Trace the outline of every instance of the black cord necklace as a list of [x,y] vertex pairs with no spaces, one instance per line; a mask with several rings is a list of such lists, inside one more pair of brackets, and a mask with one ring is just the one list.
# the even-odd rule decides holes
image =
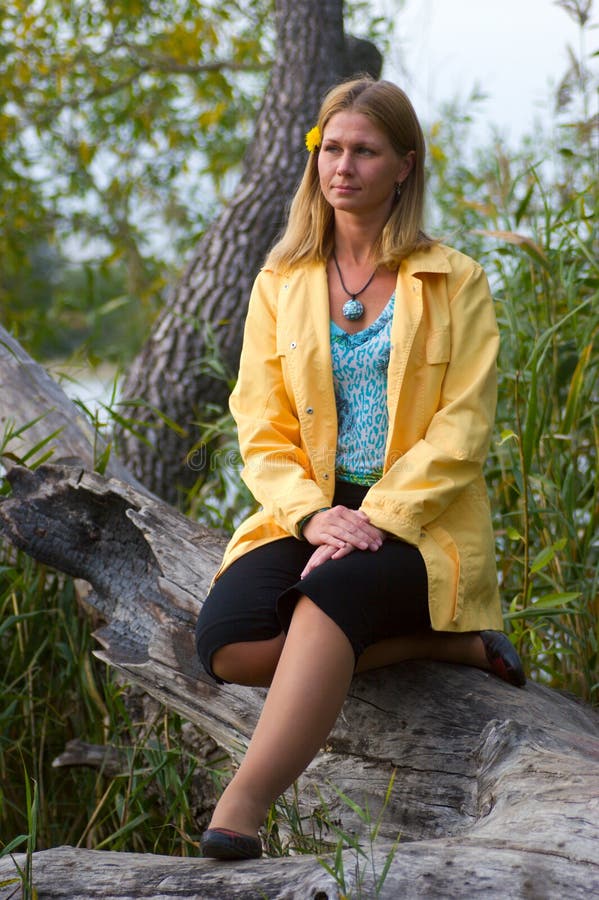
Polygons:
[[356,298],[367,289],[375,276],[378,267],[374,270],[363,287],[353,294],[345,285],[339,264],[334,250],[332,251],[333,258],[340,282],[342,288],[350,298],[344,304],[342,308],[342,313],[345,318],[351,321],[356,321],[362,318],[364,314],[364,305]]

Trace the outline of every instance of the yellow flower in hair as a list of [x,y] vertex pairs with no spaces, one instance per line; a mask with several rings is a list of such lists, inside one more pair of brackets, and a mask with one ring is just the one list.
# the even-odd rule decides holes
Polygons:
[[307,148],[309,152],[312,152],[320,146],[321,142],[321,136],[319,127],[316,125],[310,130],[306,133],[305,138],[305,143]]

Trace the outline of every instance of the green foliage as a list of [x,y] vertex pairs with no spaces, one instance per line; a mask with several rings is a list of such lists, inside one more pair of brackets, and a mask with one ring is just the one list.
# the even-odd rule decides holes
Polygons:
[[[237,525],[256,509],[257,504],[240,477],[242,465],[235,424],[230,412],[217,405],[208,403],[204,405],[205,420],[196,422],[201,432],[201,441],[190,449],[186,463],[197,474],[194,485],[185,498],[185,509],[190,516],[208,526],[231,534]],[[200,374],[208,372],[215,378],[227,383],[230,392],[234,387],[235,375],[224,366],[215,341],[209,330],[205,335],[205,352],[198,369]]]
[[[128,291],[126,266],[123,261],[88,263],[68,265],[49,244],[41,243],[29,250],[27,258],[12,274],[5,272],[0,292],[4,289],[5,304],[3,321],[36,359],[66,359],[85,354],[91,364],[101,361],[122,364],[140,349],[157,308],[156,298],[150,297],[142,302]],[[150,278],[157,269],[152,260],[147,260],[146,270]]]
[[[3,702],[0,728],[0,854],[51,847],[67,843],[79,846],[196,855],[199,823],[191,802],[190,785],[199,778],[220,780],[219,769],[208,771],[183,737],[183,724],[177,715],[158,712],[149,719],[125,701],[129,694],[112,672],[93,660],[90,617],[78,608],[71,580],[53,573],[2,543],[0,549],[0,651],[3,661],[1,681]],[[53,768],[52,762],[75,737],[107,749],[106,765],[95,770],[79,766]],[[18,876],[25,882],[31,879],[27,867]]]
[[[96,339],[80,320],[70,328],[66,347],[58,341],[67,315],[91,316],[102,302],[123,298],[134,324],[142,309],[144,332],[165,287],[222,200],[226,175],[239,164],[250,133],[272,54],[271,0],[257,0],[241,5],[235,0],[154,0],[148,3],[129,0],[50,0],[44,3],[10,0],[0,5],[0,298],[5,323],[19,325],[25,340],[39,324],[40,312],[52,313],[45,324],[47,341],[54,352],[64,352],[78,338]],[[72,272],[63,260],[74,257],[91,261]],[[77,285],[73,280],[92,278],[96,284]]]
[[[8,0],[0,5],[0,302],[4,325],[11,328],[33,355],[39,358],[63,357],[85,345],[104,359],[126,361],[136,353],[186,257],[235,184],[273,57],[273,0],[153,0],[149,2],[126,0],[49,0],[43,3]],[[348,26],[382,43],[388,37],[388,21],[373,17],[366,3],[357,0],[347,4]]]
[[[365,839],[359,840],[354,833],[341,829],[338,818],[334,816],[321,794],[318,806],[311,816],[300,815],[297,787],[294,783],[292,799],[282,795],[271,808],[265,828],[264,841],[268,854],[277,857],[300,853],[317,855],[319,863],[335,881],[340,891],[339,897],[348,900],[359,900],[363,897],[374,897],[385,896],[383,891],[386,879],[400,842],[400,835],[392,842],[387,842],[387,851],[381,869],[375,852],[381,829],[395,786],[396,771],[393,770],[378,812],[375,816],[367,801],[362,806],[334,785],[328,785],[348,812],[362,823]],[[346,868],[349,861],[352,867],[351,878]]]
[[599,686],[597,664],[597,564],[599,512],[597,389],[597,336],[599,332],[599,268],[591,256],[593,239],[590,226],[590,194],[577,193],[563,205],[547,206],[543,225],[535,234],[535,254],[517,251],[495,254],[498,309],[503,338],[498,425],[501,434],[492,451],[490,478],[498,527],[501,583],[507,610],[521,652],[529,658],[535,676],[589,697]]
[[597,383],[597,337],[599,330],[599,271],[595,214],[599,198],[594,116],[587,117],[591,84],[583,59],[577,63],[578,80],[567,75],[570,93],[561,97],[555,137],[538,136],[525,142],[519,154],[509,153],[498,138],[493,147],[469,154],[459,150],[470,146],[471,113],[446,115],[431,128],[431,176],[438,227],[449,239],[484,263],[495,296],[502,343],[499,364],[499,396],[496,433],[487,471],[496,526],[500,582],[507,624],[532,676],[555,686],[592,698],[599,687],[597,618],[599,526]]
[[[389,781],[379,814],[374,818],[367,801],[363,807],[333,785],[334,791],[342,802],[357,816],[364,826],[367,838],[366,850],[354,835],[343,832],[332,820],[326,805],[321,802],[325,818],[339,838],[333,859],[319,858],[319,862],[328,873],[333,876],[344,897],[357,900],[365,896],[377,898],[384,895],[383,890],[386,879],[400,842],[399,834],[388,849],[382,869],[378,870],[375,849],[386,810],[389,804],[394,787],[396,774],[394,770]],[[346,880],[343,850],[346,846],[351,848],[354,856],[354,879],[357,893],[348,891]],[[367,876],[371,878],[372,886],[364,895],[365,883]]]

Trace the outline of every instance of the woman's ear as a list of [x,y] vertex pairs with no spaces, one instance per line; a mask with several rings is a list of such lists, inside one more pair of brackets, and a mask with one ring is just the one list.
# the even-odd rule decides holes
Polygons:
[[401,185],[408,176],[415,165],[416,157],[416,151],[410,151],[402,158],[397,179],[396,178],[397,183]]

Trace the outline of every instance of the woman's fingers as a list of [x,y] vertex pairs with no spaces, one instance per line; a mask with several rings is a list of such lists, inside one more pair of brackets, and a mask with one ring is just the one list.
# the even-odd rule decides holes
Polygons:
[[[350,554],[356,549],[368,549],[368,547],[362,547],[358,548],[349,541],[342,542],[336,541],[322,543],[316,547],[299,577],[303,578],[320,565],[329,560],[338,560]],[[372,527],[376,533],[377,541],[371,543],[370,549],[374,551],[378,550],[384,541],[386,536],[380,529]]]
[[358,510],[352,510],[342,506],[335,506],[328,510],[324,510],[317,513],[308,521],[303,530],[303,535],[306,540],[316,546],[327,544],[340,549],[348,542],[352,548],[366,550],[378,550],[382,543],[382,532],[370,523],[366,514]]
[[327,559],[330,559],[335,550],[335,548],[329,545],[321,545],[314,551],[301,573],[299,578],[304,578],[319,565]]
[[301,573],[300,578],[304,578],[312,571],[326,561],[333,558],[338,559],[351,553],[354,549],[351,545],[346,544],[339,548],[333,546],[328,544],[323,544],[317,548],[311,556],[306,565]]

